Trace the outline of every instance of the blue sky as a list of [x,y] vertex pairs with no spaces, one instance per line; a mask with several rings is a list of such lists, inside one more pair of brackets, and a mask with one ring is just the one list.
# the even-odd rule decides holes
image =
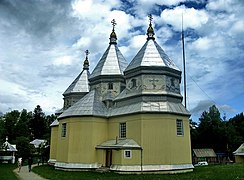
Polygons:
[[216,104],[222,114],[230,118],[236,114],[244,111],[244,0],[213,0],[209,1],[201,0],[192,1],[188,0],[126,0],[105,0],[101,1],[89,0],[38,0],[34,1],[22,0],[1,0],[0,5],[0,90],[0,112],[5,112],[15,109],[22,109],[33,110],[38,103],[46,113],[52,113],[63,106],[62,94],[82,69],[85,56],[84,50],[89,49],[90,73],[108,46],[110,33],[112,29],[111,20],[115,19],[117,23],[115,29],[118,39],[118,46],[129,63],[145,42],[148,23],[148,14],[152,14],[156,40],[178,67],[182,70],[181,17],[183,13],[184,19],[185,45],[187,68],[187,105],[193,116],[193,120],[197,121],[202,112],[208,109],[210,105]]

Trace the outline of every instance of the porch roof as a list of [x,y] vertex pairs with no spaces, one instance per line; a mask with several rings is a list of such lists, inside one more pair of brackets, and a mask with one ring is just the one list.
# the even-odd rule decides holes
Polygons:
[[142,147],[136,143],[133,139],[111,139],[113,140],[109,140],[104,142],[99,145],[96,146],[96,149],[142,149]]

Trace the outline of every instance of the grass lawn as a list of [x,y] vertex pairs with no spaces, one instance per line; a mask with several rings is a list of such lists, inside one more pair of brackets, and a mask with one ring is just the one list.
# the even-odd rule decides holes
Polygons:
[[0,179],[3,180],[18,180],[18,179],[15,175],[13,171],[13,170],[17,168],[17,166],[12,164],[0,164]]
[[105,179],[129,179],[149,180],[147,179],[154,180],[160,179],[169,180],[167,179],[174,180],[174,179],[181,180],[195,180],[202,179],[207,180],[205,179],[224,180],[232,180],[236,179],[240,180],[244,180],[244,164],[230,164],[228,165],[218,165],[206,166],[196,167],[193,172],[188,173],[176,174],[168,174],[170,175],[162,174],[145,174],[135,175],[123,174],[125,175],[117,174],[112,172],[104,173],[92,172],[88,171],[82,172],[70,172],[58,170],[55,170],[54,167],[48,166],[46,165],[33,168],[33,171],[43,177],[53,180],[58,180],[67,179],[71,180],[80,179],[100,179],[98,180]]

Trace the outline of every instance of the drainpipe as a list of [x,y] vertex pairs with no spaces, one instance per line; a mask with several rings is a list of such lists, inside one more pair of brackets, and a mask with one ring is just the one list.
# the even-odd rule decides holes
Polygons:
[[143,149],[141,147],[141,174],[143,171],[143,165],[142,158],[143,160],[143,155],[142,151]]

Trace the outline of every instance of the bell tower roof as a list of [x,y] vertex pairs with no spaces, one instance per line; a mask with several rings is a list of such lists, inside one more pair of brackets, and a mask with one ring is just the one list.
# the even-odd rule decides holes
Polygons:
[[100,76],[107,75],[123,75],[123,71],[124,71],[128,64],[126,60],[122,54],[117,46],[117,41],[116,43],[117,37],[115,33],[114,28],[116,24],[115,20],[113,19],[111,22],[113,26],[112,32],[110,35],[110,42],[108,47],[101,58],[91,74],[90,79]]
[[152,15],[150,15],[148,16],[150,21],[149,26],[147,30],[147,40],[145,43],[133,59],[128,66],[124,72],[129,71],[136,68],[143,67],[168,67],[173,69],[179,71],[179,69],[174,63],[168,56],[164,51],[157,43],[154,36],[154,31],[152,25]]
[[85,52],[86,56],[83,65],[83,69],[82,71],[70,85],[63,94],[64,96],[73,93],[85,93],[89,92],[89,84],[88,79],[90,75],[89,70],[89,63],[88,58],[89,52],[87,49]]

